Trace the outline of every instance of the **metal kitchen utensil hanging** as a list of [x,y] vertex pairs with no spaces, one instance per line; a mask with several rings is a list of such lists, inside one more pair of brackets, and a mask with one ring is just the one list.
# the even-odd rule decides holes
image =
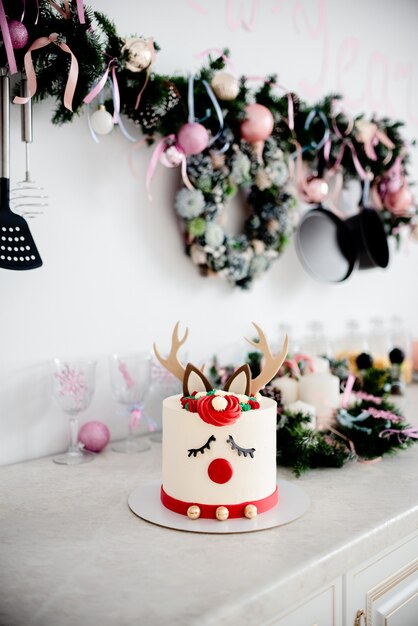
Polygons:
[[[24,180],[18,182],[16,187],[11,189],[10,197],[10,201],[12,208],[25,218],[32,218],[43,213],[42,208],[48,205],[48,198],[43,188],[39,186],[36,182],[32,180],[30,170],[29,145],[33,140],[32,103],[31,97],[27,102],[21,105],[21,139],[25,144],[25,164],[26,164]],[[26,76],[22,76],[20,86],[20,95],[23,97],[28,97],[28,81]]]
[[23,217],[12,212],[10,204],[10,79],[3,67],[0,71],[0,117],[1,131],[0,144],[0,268],[15,270],[25,270],[34,269],[42,265],[42,261],[26,221]]

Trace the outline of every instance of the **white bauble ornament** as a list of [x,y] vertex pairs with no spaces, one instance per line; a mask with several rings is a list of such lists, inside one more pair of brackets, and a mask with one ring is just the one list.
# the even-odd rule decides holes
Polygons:
[[238,96],[239,90],[239,83],[237,78],[230,74],[226,72],[219,72],[212,78],[211,85],[212,89],[216,96],[220,100],[227,101],[234,100]]
[[107,135],[113,130],[114,124],[112,115],[106,110],[104,105],[100,105],[98,110],[91,115],[90,121],[92,128],[94,132],[100,135]]

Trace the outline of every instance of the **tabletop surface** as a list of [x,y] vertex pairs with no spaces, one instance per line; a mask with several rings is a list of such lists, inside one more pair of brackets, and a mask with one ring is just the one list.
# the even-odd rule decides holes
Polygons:
[[[161,445],[153,442],[151,450],[129,456],[106,450],[91,463],[76,467],[60,466],[45,458],[0,468],[0,626],[91,626],[222,624],[263,624],[284,609],[364,560],[418,528],[418,445],[374,464],[349,463],[341,469],[313,470],[297,480],[288,469],[279,468],[278,477],[295,482],[311,497],[311,507],[301,518],[284,526],[253,533],[221,535],[190,533],[160,527],[142,520],[130,511],[127,504],[129,494],[140,485],[159,478],[161,465]],[[411,423],[418,423],[418,388],[414,386],[408,393],[405,413]]]

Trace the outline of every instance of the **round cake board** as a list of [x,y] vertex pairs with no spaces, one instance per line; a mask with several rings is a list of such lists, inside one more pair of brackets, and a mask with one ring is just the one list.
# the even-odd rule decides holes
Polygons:
[[160,500],[161,481],[157,480],[137,487],[130,495],[128,499],[128,504],[131,510],[139,517],[151,523],[172,529],[191,532],[221,534],[251,532],[263,530],[290,523],[303,515],[310,506],[310,498],[303,489],[293,483],[283,480],[278,480],[279,498],[279,503],[272,509],[252,519],[240,518],[223,521],[208,519],[202,519],[192,520],[185,516],[171,511],[164,507]]

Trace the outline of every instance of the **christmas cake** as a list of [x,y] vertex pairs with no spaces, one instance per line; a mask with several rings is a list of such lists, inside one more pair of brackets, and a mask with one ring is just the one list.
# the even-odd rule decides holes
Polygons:
[[214,389],[203,373],[190,363],[184,368],[176,354],[187,338],[187,329],[182,339],[178,336],[178,323],[173,332],[172,345],[169,356],[164,359],[154,345],[155,354],[162,365],[183,382],[183,394],[166,398],[163,403],[163,433],[161,502],[167,508],[192,519],[205,518],[224,520],[231,518],[252,518],[276,506],[279,498],[276,479],[276,403],[271,399],[262,397],[259,392],[276,374],[286,356],[287,350],[287,336],[280,354],[275,356],[271,353],[263,331],[255,324],[260,341],[249,341],[264,354],[262,371],[252,380],[249,365],[240,366],[227,381],[222,389]]

